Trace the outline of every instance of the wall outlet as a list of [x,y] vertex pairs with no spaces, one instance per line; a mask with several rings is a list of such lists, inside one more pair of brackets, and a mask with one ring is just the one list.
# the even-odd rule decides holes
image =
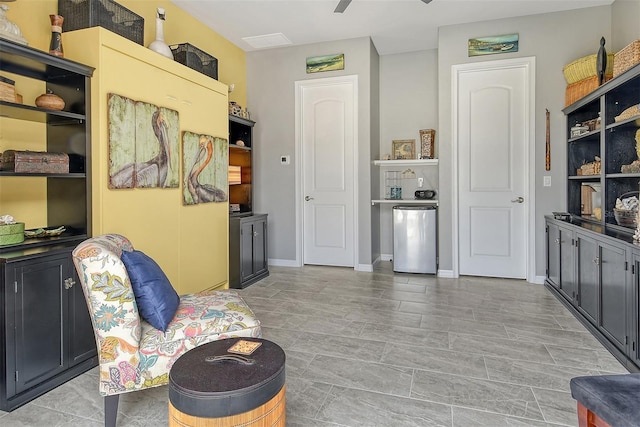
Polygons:
[[417,179],[418,183],[418,187],[421,188],[423,187],[423,183],[424,179],[421,177],[420,177]]
[[280,156],[280,161],[281,165],[289,165],[290,163],[290,156],[288,155],[282,155],[284,156]]
[[543,186],[548,187],[552,186],[551,185],[551,176],[543,176]]

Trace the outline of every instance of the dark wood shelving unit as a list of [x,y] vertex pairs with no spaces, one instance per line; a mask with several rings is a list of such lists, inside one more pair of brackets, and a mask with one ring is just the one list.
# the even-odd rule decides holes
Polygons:
[[[58,237],[27,238],[22,243],[0,246],[0,275],[2,314],[0,318],[0,339],[2,346],[0,357],[0,410],[11,411],[50,390],[97,365],[97,353],[91,321],[80,283],[71,258],[71,250],[91,234],[90,208],[91,204],[90,133],[90,119],[87,113],[90,102],[90,84],[93,68],[0,38],[0,71],[26,77],[24,84],[44,85],[65,100],[65,110],[57,111],[4,101],[0,102],[0,116],[10,126],[19,126],[9,120],[16,120],[26,127],[36,124],[46,124],[46,152],[67,153],[73,160],[72,172],[64,174],[0,172],[0,201],[4,197],[10,198],[17,185],[28,187],[36,183],[40,188],[42,182],[46,183],[46,192],[42,200],[30,200],[41,203],[46,212],[46,224],[26,224],[32,227],[55,228],[63,224],[67,230]],[[16,146],[0,148],[22,150],[18,142]]]
[[[547,269],[545,285],[606,348],[631,372],[640,372],[640,247],[633,241],[636,227],[618,224],[614,214],[616,199],[626,194],[638,193],[640,185],[640,173],[621,173],[621,167],[638,159],[636,134],[640,129],[640,114],[616,122],[615,118],[627,109],[640,103],[640,65],[636,65],[604,84],[593,92],[563,110],[567,118],[567,211],[570,215],[569,220],[546,216]],[[600,201],[601,215],[587,216],[582,204],[588,202],[590,196],[582,200],[582,184],[594,185],[600,190],[597,197]],[[576,137],[571,137],[570,128],[577,123],[597,118],[599,114],[601,118],[601,128]],[[593,175],[577,175],[576,169],[583,163],[593,161],[597,155],[601,160],[600,173]]]

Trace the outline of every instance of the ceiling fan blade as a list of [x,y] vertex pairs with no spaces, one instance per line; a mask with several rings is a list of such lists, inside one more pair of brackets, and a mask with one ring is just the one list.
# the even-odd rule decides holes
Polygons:
[[433,0],[420,0],[426,4],[428,4]]
[[348,6],[351,2],[353,0],[340,0],[335,10],[334,9],[334,13],[343,13]]

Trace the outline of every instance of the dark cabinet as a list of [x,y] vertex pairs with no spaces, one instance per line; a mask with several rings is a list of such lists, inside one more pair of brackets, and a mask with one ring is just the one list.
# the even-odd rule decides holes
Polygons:
[[575,248],[575,240],[573,230],[555,223],[547,223],[546,229],[547,235],[547,281],[570,300],[576,300],[577,289],[574,256]]
[[628,301],[628,293],[630,285],[627,279],[627,273],[628,263],[626,259],[626,248],[603,242],[599,244],[598,264],[600,268],[599,275],[600,306],[599,329],[620,349],[625,352],[628,341],[628,323],[630,319],[627,311]]
[[[19,243],[0,246],[0,304],[3,310],[0,319],[0,339],[2,346],[0,357],[0,410],[10,411],[97,365],[97,354],[91,321],[81,287],[71,260],[71,251],[81,241],[91,235],[90,207],[91,203],[90,137],[91,117],[89,113],[92,67],[6,40],[0,39],[0,71],[20,76],[19,83],[25,90],[51,90],[65,100],[64,110],[56,111],[34,106],[26,96],[24,102],[0,101],[0,116],[12,119],[3,123],[13,134],[25,137],[12,139],[11,149],[66,153],[69,157],[69,173],[19,173],[9,170],[0,171],[0,197],[19,205],[23,199],[29,205],[21,206],[22,217],[15,219],[24,223],[27,229],[65,226],[65,230],[60,236],[31,238]],[[29,135],[40,135],[40,127],[47,130],[40,140],[33,140]],[[29,197],[15,198],[15,194],[25,194]]]
[[598,314],[599,286],[599,273],[598,242],[594,239],[580,233],[576,233],[577,251],[577,264],[578,278],[577,283],[578,287],[577,304],[579,310],[593,323],[597,323]]
[[[567,222],[547,217],[547,255],[548,261],[546,285],[558,298],[609,350],[622,363],[631,371],[640,371],[640,352],[637,347],[640,334],[638,312],[640,305],[638,270],[640,266],[640,251],[629,241],[621,240],[602,232],[603,227],[595,227],[589,222],[582,222],[576,219]],[[576,277],[572,288],[575,293],[563,288],[565,276]],[[559,242],[563,241],[572,242],[571,250],[561,251]]]
[[233,288],[243,288],[269,275],[268,267],[267,238],[267,214],[257,214],[248,216],[230,217],[229,254],[229,286]]
[[640,367],[640,269],[640,251],[634,250],[631,259],[632,265],[630,279],[631,284],[628,295],[629,295],[627,307],[628,314],[631,320],[629,326],[631,331],[630,336],[630,347],[629,356],[632,362],[636,365]]
[[546,273],[546,281],[557,289],[560,289],[561,277],[561,264],[562,254],[560,246],[560,229],[557,224],[549,223],[546,226],[546,260],[547,264]]
[[[625,221],[615,209],[617,199],[638,194],[639,171],[633,165],[637,159],[637,134],[640,129],[640,116],[634,108],[640,101],[640,63],[605,83],[592,92],[563,110],[566,116],[567,184],[566,216],[561,219],[547,217],[547,277],[545,283],[551,291],[629,370],[640,371],[640,351],[638,347],[640,336],[640,304],[638,270],[640,266],[640,251],[632,241],[636,227],[633,221]],[[572,235],[573,249],[565,251],[560,243],[568,239],[568,234]],[[588,129],[573,128],[577,124],[590,124]],[[571,285],[567,277],[576,278]],[[567,238],[563,237],[563,228],[568,233]]]
[[0,397],[0,409],[10,411],[96,365],[97,354],[91,321],[78,278],[71,260],[71,252],[74,246],[55,246],[46,249],[32,249],[8,253],[0,257],[2,276],[3,315],[1,320],[3,335],[3,349]]

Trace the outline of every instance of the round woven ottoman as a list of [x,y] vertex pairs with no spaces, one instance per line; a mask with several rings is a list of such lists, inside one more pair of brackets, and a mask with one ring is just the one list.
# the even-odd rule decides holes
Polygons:
[[241,425],[254,427],[285,426],[285,352],[276,344],[267,340],[256,338],[232,338],[204,344],[185,353],[176,361],[169,373],[169,426],[216,427]]

